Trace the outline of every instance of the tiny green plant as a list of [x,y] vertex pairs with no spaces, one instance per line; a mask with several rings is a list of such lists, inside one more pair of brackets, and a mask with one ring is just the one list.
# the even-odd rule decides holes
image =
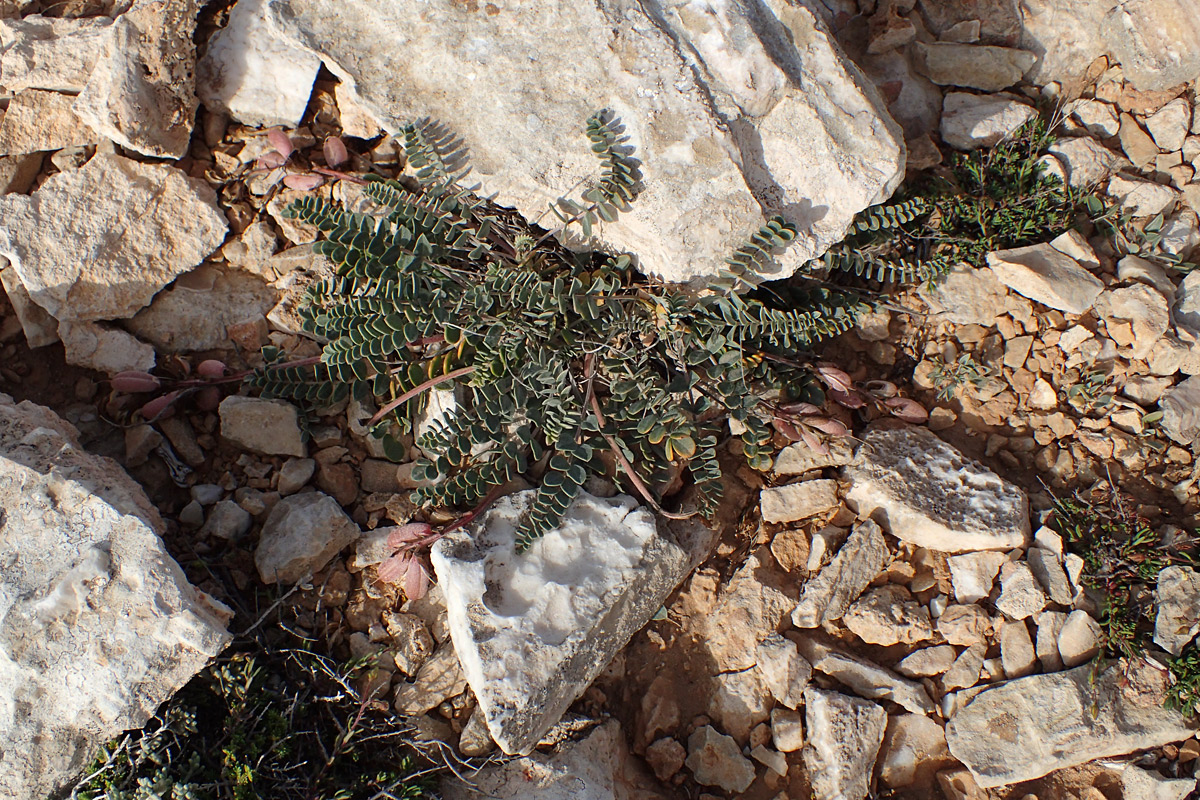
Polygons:
[[1077,380],[1071,383],[1065,388],[1064,393],[1067,402],[1079,412],[1085,414],[1104,411],[1112,405],[1115,394],[1112,384],[1110,375],[1100,370],[1089,370],[1078,376]]
[[981,389],[995,374],[992,369],[976,361],[971,353],[962,353],[956,360],[948,363],[940,359],[935,359],[935,367],[929,375],[936,389],[938,400],[949,401],[961,387],[968,385]]
[[1152,261],[1181,273],[1188,272],[1197,267],[1197,263],[1186,260],[1181,253],[1170,253],[1162,247],[1165,218],[1161,213],[1142,223],[1136,222],[1131,210],[1123,210],[1119,204],[1108,204],[1097,194],[1090,194],[1082,198],[1081,206],[1098,230],[1106,236],[1119,256],[1132,255]]
[[[614,477],[667,517],[712,514],[721,498],[722,474],[717,455],[726,418],[738,423],[742,451],[753,468],[770,467],[774,433],[784,429],[799,437],[837,428],[819,413],[825,385],[835,402],[871,405],[905,418],[922,417],[923,409],[905,398],[858,393],[844,372],[812,363],[811,346],[852,326],[867,304],[858,291],[823,280],[830,270],[866,274],[865,262],[843,257],[813,263],[786,287],[761,286],[758,276],[799,234],[792,222],[773,217],[731,255],[712,291],[701,295],[664,286],[637,274],[630,256],[571,252],[511,212],[492,206],[461,186],[454,139],[425,120],[407,127],[404,144],[423,191],[414,193],[395,180],[368,180],[363,190],[387,212],[380,216],[357,215],[312,196],[294,202],[286,213],[316,227],[324,237],[315,247],[335,264],[337,277],[309,289],[302,312],[306,330],[328,341],[319,360],[290,366],[276,350],[265,350],[266,365],[245,380],[267,395],[323,405],[352,394],[379,404],[371,428],[395,461],[406,456],[398,436],[410,429],[430,388],[458,388],[456,409],[422,435],[414,477],[429,482],[413,495],[421,505],[483,508],[505,483],[524,475],[539,487],[518,536],[522,550],[557,525],[590,474]],[[586,136],[601,165],[600,177],[578,202],[562,198],[554,205],[564,226],[579,224],[585,234],[628,210],[640,191],[641,171],[620,121],[605,110],[587,120]],[[925,212],[919,203],[868,209],[855,227],[856,236],[903,227]],[[697,511],[667,512],[662,492],[682,471],[693,488]],[[878,258],[870,266],[871,278],[922,277],[920,267]],[[396,548],[424,546],[439,534],[422,533]],[[396,574],[412,575],[409,562],[396,561]]]

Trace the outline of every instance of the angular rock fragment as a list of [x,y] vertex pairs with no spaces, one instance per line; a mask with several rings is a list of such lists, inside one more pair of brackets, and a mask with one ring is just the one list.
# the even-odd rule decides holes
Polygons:
[[1005,553],[994,551],[981,551],[954,556],[947,559],[956,600],[960,603],[971,604],[986,598],[990,595],[996,577],[1002,564],[1009,559]]
[[867,796],[876,758],[882,743],[887,723],[887,714],[882,707],[872,702],[830,691],[810,687],[805,693],[806,719],[809,736],[802,753],[816,800],[862,800]]
[[268,19],[266,0],[239,0],[231,11],[227,25],[209,39],[206,52],[197,65],[197,92],[201,101],[210,109],[227,113],[234,119],[247,125],[264,127],[279,126],[294,128],[299,124],[307,106],[320,65],[319,57],[278,34]]
[[881,570],[889,552],[878,525],[868,519],[856,527],[832,561],[804,584],[800,599],[791,616],[793,624],[800,628],[815,628],[823,622],[841,618],[852,603]]
[[1023,677],[1032,673],[1035,669],[1037,662],[1035,648],[1025,621],[1005,621],[1000,630],[1001,658],[1005,674],[1009,678]]
[[802,700],[803,692],[811,679],[812,667],[799,653],[795,642],[777,634],[771,634],[757,647],[755,668],[773,698],[785,707],[792,709],[797,708]]
[[1065,672],[1020,678],[982,691],[950,718],[946,729],[949,751],[970,770],[980,787],[988,788],[1031,780],[1060,769],[1178,741],[1190,736],[1195,728],[1179,713],[1163,707],[1167,685],[1163,670],[1140,661],[1114,664],[1097,676],[1094,667],[1087,664]]
[[754,780],[755,770],[751,762],[742,755],[740,748],[732,737],[721,734],[711,726],[705,725],[692,733],[688,741],[689,754],[685,762],[698,783],[709,786],[716,786],[728,792],[739,793],[746,791]]
[[1108,291],[1098,297],[1095,304],[1096,313],[1104,319],[1109,336],[1119,345],[1131,347],[1133,358],[1145,359],[1165,333],[1169,324],[1169,314],[1166,299],[1155,288],[1142,284]]
[[1037,580],[1053,602],[1065,606],[1073,605],[1074,592],[1060,557],[1051,551],[1038,547],[1034,547],[1027,552],[1027,563]]
[[957,654],[953,647],[949,645],[934,646],[917,650],[909,654],[896,665],[896,671],[909,678],[932,677],[945,673],[953,664]]
[[986,611],[977,605],[954,604],[947,607],[937,620],[937,630],[949,643],[957,645],[972,645],[982,642],[986,637],[991,627],[991,621]]
[[927,715],[934,712],[935,707],[922,684],[901,677],[887,669],[857,656],[837,649],[813,636],[805,635],[796,638],[800,652],[816,670],[825,674],[852,689],[858,695],[872,699],[889,700],[914,713]]
[[235,396],[226,397],[221,403],[219,409],[222,436],[238,446],[263,454],[305,457],[307,450],[299,425],[299,410],[293,405],[281,400]]
[[912,644],[932,638],[933,632],[929,610],[922,604],[914,600],[907,589],[897,584],[887,584],[864,594],[849,608],[843,618],[843,624],[866,643],[887,646],[901,643]]
[[1154,769],[1144,769],[1134,764],[1129,764],[1122,772],[1123,800],[1184,800],[1198,787],[1195,777],[1183,778],[1167,778]]
[[1068,668],[1077,666],[1092,659],[1099,651],[1102,631],[1098,623],[1083,610],[1076,610],[1069,613],[1058,636],[1058,649],[1064,665]]
[[723,673],[714,676],[714,687],[709,696],[708,713],[722,729],[739,742],[747,741],[752,728],[768,719],[772,703],[772,693],[766,684],[764,674],[757,668],[739,672]]
[[1035,616],[1037,628],[1036,643],[1036,653],[1044,672],[1057,672],[1063,668],[1063,663],[1058,647],[1058,638],[1067,617],[1067,613],[1054,611],[1043,611]]
[[1047,603],[1047,597],[1040,587],[1028,565],[1020,562],[1008,562],[1001,568],[1001,594],[996,603],[996,608],[1013,619],[1023,620],[1035,615],[1044,609]]
[[309,492],[284,498],[275,505],[264,522],[255,554],[255,564],[263,582],[271,584],[276,582],[294,584],[309,574],[320,570],[343,548],[352,543],[361,535],[361,530],[346,514],[333,498],[320,492]]
[[21,324],[29,348],[43,347],[59,340],[58,331],[59,323],[40,306],[33,302],[15,270],[10,267],[7,260],[0,255],[0,284],[3,288],[14,313]]
[[1172,565],[1164,569],[1158,574],[1155,592],[1156,615],[1155,620],[1154,642],[1172,655],[1179,656],[1184,648],[1200,633],[1200,574],[1191,568]]
[[1124,166],[1130,166],[1129,162],[1117,153],[1110,150],[1089,137],[1058,139],[1047,151],[1061,162],[1066,172],[1068,185],[1077,188],[1089,187],[1099,183]]
[[968,87],[990,92],[996,92],[1007,88],[1020,81],[1022,77],[1038,60],[1033,53],[1016,49],[993,46],[940,42],[927,44],[919,42],[914,48],[914,58],[917,68],[936,84]]
[[447,602],[451,634],[467,680],[475,693],[493,739],[508,754],[527,753],[660,606],[666,597],[706,554],[712,533],[697,523],[667,526],[660,533],[651,514],[626,495],[602,500],[583,493],[569,509],[561,525],[520,554],[515,552],[516,530],[535,493],[528,491],[502,498],[469,530],[456,531],[437,542],[431,557]]
[[1164,393],[1158,405],[1163,413],[1161,423],[1164,433],[1173,440],[1183,445],[1190,445],[1200,438],[1200,375],[1196,375],[1178,384]]
[[74,98],[69,95],[30,88],[12,98],[0,123],[0,155],[23,154],[94,144],[101,138],[81,121],[72,108]]
[[[842,56],[823,26],[804,5],[771,1],[750,9],[734,4],[664,8],[658,14],[631,0],[556,7],[510,5],[494,16],[452,0],[400,0],[382,5],[364,0],[270,0],[269,11],[282,35],[319,55],[328,67],[354,89],[361,104],[392,133],[411,120],[427,116],[445,121],[463,138],[483,192],[534,219],[554,200],[598,173],[581,128],[598,106],[610,105],[620,114],[642,163],[644,188],[630,211],[594,231],[601,245],[637,253],[644,269],[674,282],[713,275],[727,253],[762,223],[762,209],[791,216],[802,235],[781,261],[788,273],[841,239],[855,212],[887,198],[903,176],[902,134],[875,91]],[[603,101],[594,87],[606,87]]]
[[20,19],[0,20],[0,83],[7,92],[15,93],[35,89],[77,94],[83,90],[106,49],[112,32],[113,19],[102,16],[77,19],[55,18],[33,15]]
[[969,460],[926,428],[912,427],[897,428],[875,427],[867,433],[853,463],[843,470],[851,485],[846,501],[862,516],[870,516],[880,522],[895,537],[920,546],[951,553],[973,550],[1008,549],[1025,546],[1030,535],[1027,498],[1022,491],[976,462]]
[[975,643],[961,653],[950,668],[942,677],[943,688],[948,691],[959,689],[969,688],[976,685],[980,679],[982,669],[984,665],[986,650],[982,643]]
[[0,710],[0,797],[39,798],[55,795],[84,769],[95,749],[125,730],[142,727],[162,702],[181,687],[230,641],[225,627],[232,612],[191,586],[158,537],[164,523],[141,489],[113,460],[87,454],[79,445],[76,431],[46,408],[0,396],[0,565]]
[[70,364],[82,366],[112,375],[125,370],[150,371],[155,366],[156,358],[155,349],[122,329],[106,327],[92,322],[64,322],[59,325],[59,336],[63,342],[65,360]]
[[144,164],[116,155],[97,154],[81,168],[52,175],[30,196],[0,195],[0,255],[6,256],[34,301],[60,320],[126,319],[148,303],[155,293],[177,276],[195,266],[221,243],[228,225],[217,207],[213,190],[174,167]]
[[1104,288],[1103,283],[1080,265],[1077,261],[1046,243],[1008,250],[996,251],[987,255],[987,262],[1001,281],[1015,292],[1051,308],[1073,314],[1084,314]]
[[816,469],[847,465],[853,458],[854,447],[848,436],[841,438],[834,438],[826,444],[826,452],[821,453],[802,441],[794,443],[782,449],[775,458],[773,470],[777,475],[800,475]]
[[463,693],[466,689],[467,683],[453,644],[444,642],[417,670],[412,682],[402,682],[397,685],[394,695],[393,707],[401,714],[408,716],[416,716],[426,712],[448,699]]
[[832,509],[838,502],[836,481],[827,479],[806,481],[777,487],[768,487],[761,490],[760,500],[762,517],[765,522],[778,523],[800,521]]
[[804,744],[803,725],[804,716],[799,712],[786,709],[777,708],[772,710],[770,720],[772,743],[779,752],[793,752],[800,749]]
[[887,726],[879,757],[879,777],[884,784],[893,788],[909,786],[914,784],[931,785],[935,773],[952,762],[946,743],[945,733],[941,724],[926,716],[911,714],[898,714],[889,717]]
[[770,558],[764,548],[752,553],[724,587],[712,612],[696,622],[704,645],[719,672],[740,671],[756,664],[756,648],[775,631],[796,603],[795,580],[770,566]]
[[1017,100],[1015,96],[1005,94],[984,96],[961,92],[951,92],[945,96],[941,121],[941,136],[946,143],[960,150],[972,150],[982,147],[991,147],[1015,131],[1037,113],[1033,107]]

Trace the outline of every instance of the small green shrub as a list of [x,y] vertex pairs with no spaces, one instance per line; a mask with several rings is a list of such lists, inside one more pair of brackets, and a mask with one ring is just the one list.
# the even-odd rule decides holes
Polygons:
[[[386,211],[378,217],[353,214],[312,196],[296,201],[286,213],[317,228],[325,238],[315,246],[336,266],[337,277],[309,290],[302,312],[306,330],[328,341],[318,363],[287,367],[269,350],[268,365],[247,379],[267,395],[324,404],[349,394],[379,402],[373,430],[395,461],[406,457],[398,436],[410,429],[428,388],[460,386],[463,398],[454,413],[417,442],[431,457],[419,460],[413,477],[434,481],[413,495],[419,504],[469,507],[486,502],[490,492],[519,475],[538,483],[536,498],[518,533],[523,548],[556,525],[590,473],[624,481],[661,512],[662,490],[684,469],[694,488],[700,512],[711,515],[722,493],[717,451],[727,417],[739,424],[742,449],[753,468],[769,468],[774,423],[799,417],[788,405],[798,400],[824,401],[816,381],[829,374],[811,369],[807,353],[816,342],[849,329],[866,305],[858,291],[822,281],[829,268],[887,278],[928,275],[916,264],[835,256],[813,263],[788,285],[762,285],[758,275],[798,234],[783,218],[772,218],[729,258],[714,290],[704,293],[668,288],[635,272],[630,256],[570,252],[512,212],[490,205],[460,186],[456,142],[442,129],[421,121],[406,130],[406,150],[423,188],[419,194],[392,180],[370,180],[363,191]],[[619,121],[602,111],[587,121],[587,137],[603,171],[578,202],[561,197],[554,207],[564,226],[579,223],[585,235],[628,209],[640,190],[641,171]],[[925,212],[921,202],[868,209],[855,228],[855,237],[899,230]]]
[[948,363],[940,359],[935,360],[935,365],[930,377],[937,391],[938,400],[947,401],[952,399],[958,389],[966,385],[982,388],[995,374],[994,370],[976,361],[971,353],[963,353],[955,361]]

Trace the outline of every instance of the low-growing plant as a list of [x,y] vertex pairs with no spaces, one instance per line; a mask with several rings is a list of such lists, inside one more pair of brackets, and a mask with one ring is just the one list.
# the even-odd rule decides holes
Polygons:
[[937,399],[948,402],[961,387],[968,385],[981,389],[995,374],[991,368],[976,361],[971,353],[962,353],[956,360],[948,363],[941,359],[935,359],[934,368],[930,374],[930,378],[937,390]]
[[1122,210],[1120,204],[1105,202],[1099,195],[1091,194],[1083,198],[1081,204],[1097,229],[1110,240],[1118,256],[1134,255],[1182,273],[1195,269],[1199,265],[1185,259],[1181,253],[1169,253],[1161,247],[1165,222],[1164,214],[1160,213],[1143,222],[1136,221],[1131,210]]
[[[1065,399],[1078,413],[1085,414],[1107,410],[1113,403],[1115,394],[1110,375],[1100,370],[1093,369],[1084,372],[1078,376],[1077,380],[1071,381],[1064,390]],[[1067,378],[1070,382],[1070,373]]]

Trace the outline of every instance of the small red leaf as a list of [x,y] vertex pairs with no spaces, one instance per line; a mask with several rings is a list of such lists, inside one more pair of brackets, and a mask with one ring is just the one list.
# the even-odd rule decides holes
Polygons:
[[845,393],[853,392],[853,381],[848,373],[833,365],[829,364],[818,364],[816,370],[818,375],[831,389]]
[[926,422],[929,416],[927,410],[913,399],[897,397],[887,400],[884,404],[893,415],[907,422],[918,424]]
[[845,392],[831,388],[827,395],[837,403],[847,408],[855,409],[862,408],[866,404],[864,399],[855,391]]
[[215,379],[224,377],[226,370],[226,366],[223,362],[213,359],[208,359],[200,363],[196,369],[196,374],[201,377],[211,379]]
[[140,411],[141,415],[145,421],[151,422],[170,411],[172,405],[181,393],[177,390],[156,398],[143,405]]
[[323,151],[326,163],[329,167],[336,167],[344,163],[349,159],[349,155],[346,146],[340,137],[332,136],[325,140],[323,146]]
[[389,536],[387,541],[388,547],[394,550],[398,550],[413,542],[417,541],[431,533],[431,525],[424,523],[410,523],[397,527]]
[[409,560],[404,577],[404,592],[407,600],[414,601],[424,597],[428,591],[430,583],[428,574],[424,566],[419,559],[414,557]]
[[287,175],[283,179],[283,184],[289,188],[301,191],[310,191],[319,187],[324,183],[324,179],[319,175],[308,173],[292,173]]
[[808,415],[821,413],[821,409],[817,406],[813,404],[805,402],[796,402],[780,406],[780,409],[785,412],[796,415]]
[[818,453],[824,455],[829,453],[828,449],[822,441],[808,428],[801,426],[799,431],[804,442],[813,450]]
[[161,380],[154,375],[140,371],[123,371],[114,376],[111,380],[111,384],[114,390],[124,393],[138,393],[154,391],[161,387]]
[[840,421],[824,417],[818,417],[805,420],[806,424],[829,435],[840,437],[850,435],[849,429]]
[[392,555],[384,560],[377,568],[377,574],[380,580],[389,583],[395,583],[401,579],[405,574],[407,570],[408,564],[412,557],[410,553],[405,552]]
[[276,127],[270,129],[267,133],[267,139],[277,152],[286,159],[294,152],[294,147],[290,137],[280,128]]
[[801,434],[796,426],[786,419],[776,418],[772,420],[773,427],[782,435],[791,442],[800,440]]

